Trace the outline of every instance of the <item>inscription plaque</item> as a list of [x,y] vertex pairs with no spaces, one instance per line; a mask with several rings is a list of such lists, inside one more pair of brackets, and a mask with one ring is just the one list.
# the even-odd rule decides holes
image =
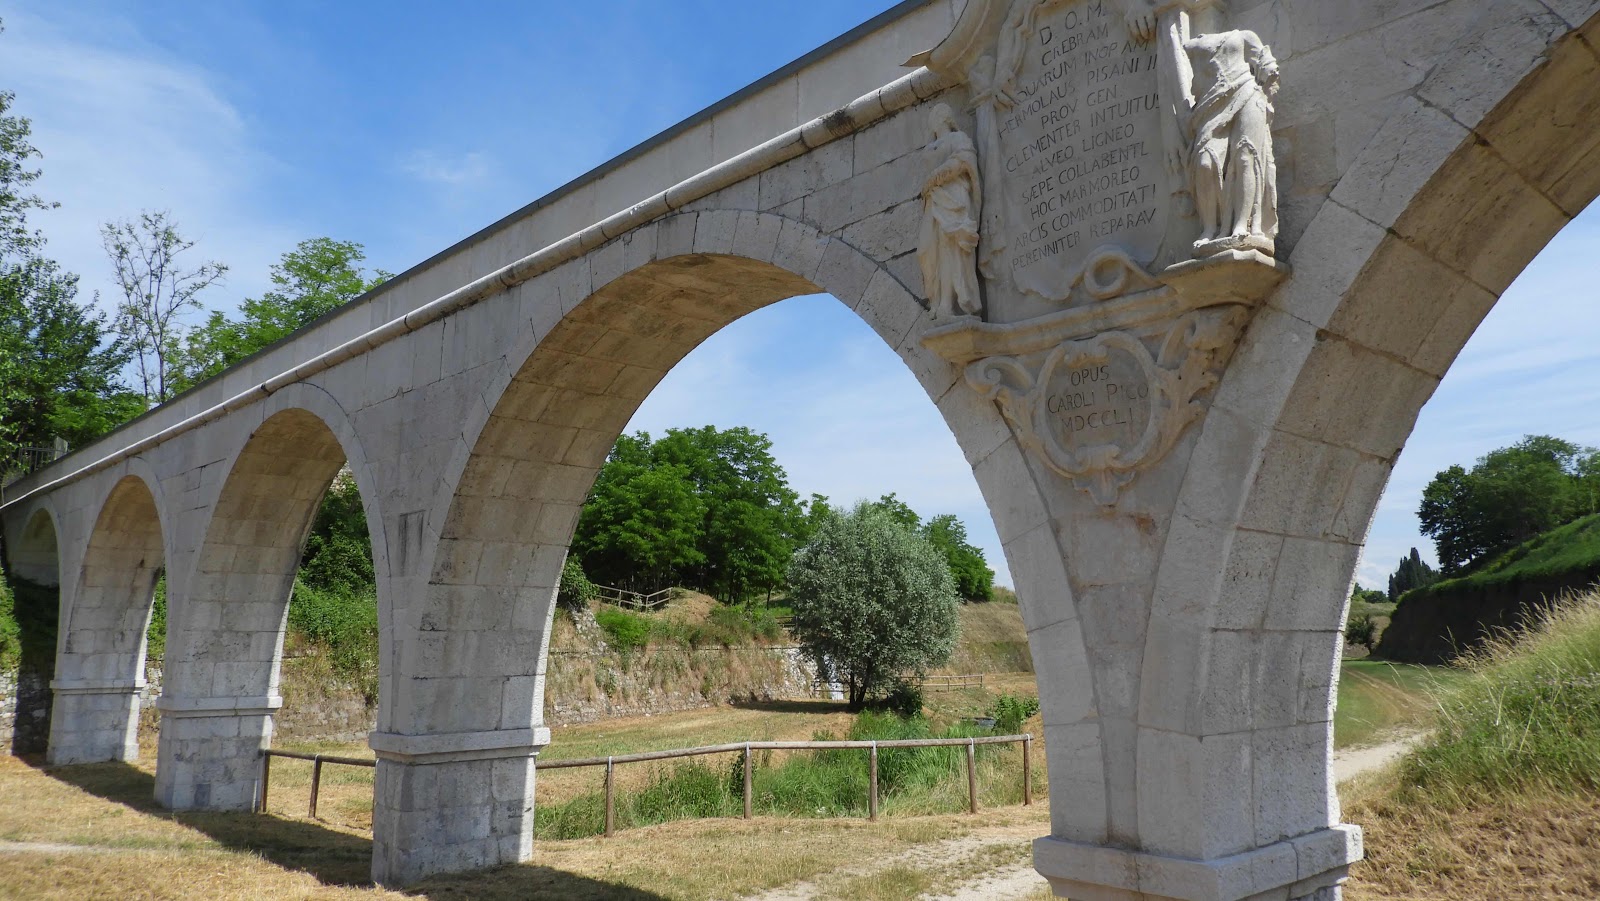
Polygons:
[[988,163],[998,167],[1007,237],[997,274],[1008,275],[1019,290],[1058,302],[1067,298],[1090,251],[1115,244],[1141,263],[1154,261],[1167,229],[1168,177],[1163,160],[1162,125],[1156,45],[1134,40],[1118,5],[1106,0],[1058,1],[1016,4],[1000,38],[994,120],[999,159]]

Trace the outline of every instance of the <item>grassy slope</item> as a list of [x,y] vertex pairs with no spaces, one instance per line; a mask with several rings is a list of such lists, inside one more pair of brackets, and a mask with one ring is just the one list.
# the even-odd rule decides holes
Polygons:
[[1026,631],[1018,604],[997,601],[992,603],[963,605],[960,609],[961,632],[957,647],[949,663],[939,671],[954,674],[1034,672]]
[[1600,594],[1565,609],[1517,643],[1497,642],[1473,660],[1470,671],[1443,697],[1437,733],[1394,772],[1357,789],[1347,817],[1367,829],[1368,862],[1355,868],[1350,899],[1559,898],[1600,898]]
[[1402,599],[1402,604],[1412,598],[1446,597],[1469,591],[1510,585],[1525,581],[1542,581],[1561,578],[1573,573],[1588,573],[1600,566],[1600,513],[1583,518],[1540,535],[1492,557],[1462,576],[1438,582],[1431,586],[1407,593]]

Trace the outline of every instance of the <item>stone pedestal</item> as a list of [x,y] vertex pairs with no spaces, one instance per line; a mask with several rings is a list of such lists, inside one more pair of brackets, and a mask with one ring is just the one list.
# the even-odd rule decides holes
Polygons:
[[1079,843],[1046,837],[1034,841],[1034,860],[1037,870],[1048,879],[1057,895],[1077,901],[1339,901],[1349,866],[1362,858],[1361,831],[1354,826],[1336,826],[1234,855],[1210,860],[1194,860]]
[[274,714],[283,704],[280,696],[244,698],[160,698],[156,706],[162,713],[155,799],[164,806],[176,810],[247,811],[255,809],[259,788],[263,751],[270,745]]
[[53,699],[47,760],[52,765],[66,765],[113,761],[132,761],[138,758],[137,732],[141,683],[121,681],[94,682],[84,681],[56,681],[51,683]]
[[533,853],[535,758],[549,740],[549,729],[534,729],[420,736],[373,733],[370,742],[378,758],[374,796],[373,837],[373,879],[386,886],[402,886],[439,873],[466,871],[527,861]]

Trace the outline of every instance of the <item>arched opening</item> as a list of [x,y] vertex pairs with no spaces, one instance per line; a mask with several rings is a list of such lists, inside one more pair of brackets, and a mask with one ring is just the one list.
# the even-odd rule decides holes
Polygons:
[[[52,685],[55,697],[51,728],[50,761],[59,764],[138,759],[139,716],[156,590],[166,566],[160,514],[148,484],[138,476],[127,476],[114,484],[97,517],[84,552],[79,582],[64,613],[63,638]],[[154,617],[160,642],[164,617]]]
[[[291,407],[271,415],[256,429],[232,463],[190,573],[174,603],[165,664],[157,798],[175,809],[250,809],[257,801],[261,751],[271,745],[275,718],[284,703],[280,686],[291,601],[297,594],[318,627],[307,626],[300,635],[323,629],[363,632],[357,640],[376,642],[376,597],[371,581],[371,551],[364,539],[365,513],[361,494],[348,471],[341,477],[347,454],[337,435],[317,414]],[[346,581],[365,584],[372,594],[329,597],[324,584],[298,590],[296,580],[309,543],[329,553],[315,555],[328,570],[355,568]],[[318,510],[329,508],[334,522],[318,521]]]
[[[695,249],[737,218],[739,229],[723,233],[728,242],[753,244],[755,259],[718,251],[669,255],[659,246],[629,272],[603,280],[582,261],[525,285],[523,291],[558,291],[565,312],[509,378],[471,447],[447,510],[428,514],[440,526],[426,585],[398,628],[373,745],[379,757],[374,870],[380,881],[406,883],[463,858],[485,865],[524,859],[531,848],[533,755],[548,739],[542,716],[548,646],[557,584],[586,494],[630,418],[669,370],[716,331],[750,312],[791,297],[829,292],[850,307],[905,361],[946,419],[965,419],[957,435],[991,502],[1002,542],[1032,534],[1046,518],[1036,497],[1008,496],[1000,481],[1024,465],[996,410],[952,389],[958,373],[918,343],[929,322],[921,305],[894,275],[854,249],[777,216],[712,212],[676,217],[613,244],[619,259],[633,247],[687,232]],[[415,780],[438,778],[438,766],[417,767],[424,760],[459,767],[461,779],[494,781],[497,803],[491,833],[426,856],[400,850],[419,847],[429,827],[417,810],[401,810],[388,799],[405,795]],[[1064,579],[1039,604],[1071,602]],[[454,817],[474,817],[466,808],[447,812]]]
[[55,668],[60,607],[60,579],[59,541],[53,513],[41,507],[25,520],[22,530],[6,541],[6,571],[0,581],[0,668],[15,671],[17,682],[10,747],[14,753],[32,753],[46,750],[50,727],[51,694],[48,687]]

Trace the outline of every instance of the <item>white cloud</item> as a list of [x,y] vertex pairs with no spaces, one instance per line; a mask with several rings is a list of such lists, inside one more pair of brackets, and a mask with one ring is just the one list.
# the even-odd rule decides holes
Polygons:
[[480,152],[470,152],[453,156],[445,155],[429,150],[416,150],[398,164],[401,171],[419,180],[452,188],[485,181],[491,176],[492,168],[487,156]]
[[17,11],[8,12],[0,59],[0,80],[17,95],[15,112],[32,119],[34,144],[43,154],[38,192],[61,208],[34,218],[49,238],[48,254],[82,276],[84,297],[98,289],[108,303],[113,288],[98,229],[103,222],[136,216],[141,210],[170,210],[186,236],[198,241],[191,262],[214,258],[232,267],[226,285],[203,298],[212,306],[228,304],[265,286],[269,264],[300,235],[260,213],[258,187],[280,167],[255,146],[246,117],[227,99],[207,72],[172,58],[143,41],[129,21],[73,19],[69,11],[47,5],[48,17]]

